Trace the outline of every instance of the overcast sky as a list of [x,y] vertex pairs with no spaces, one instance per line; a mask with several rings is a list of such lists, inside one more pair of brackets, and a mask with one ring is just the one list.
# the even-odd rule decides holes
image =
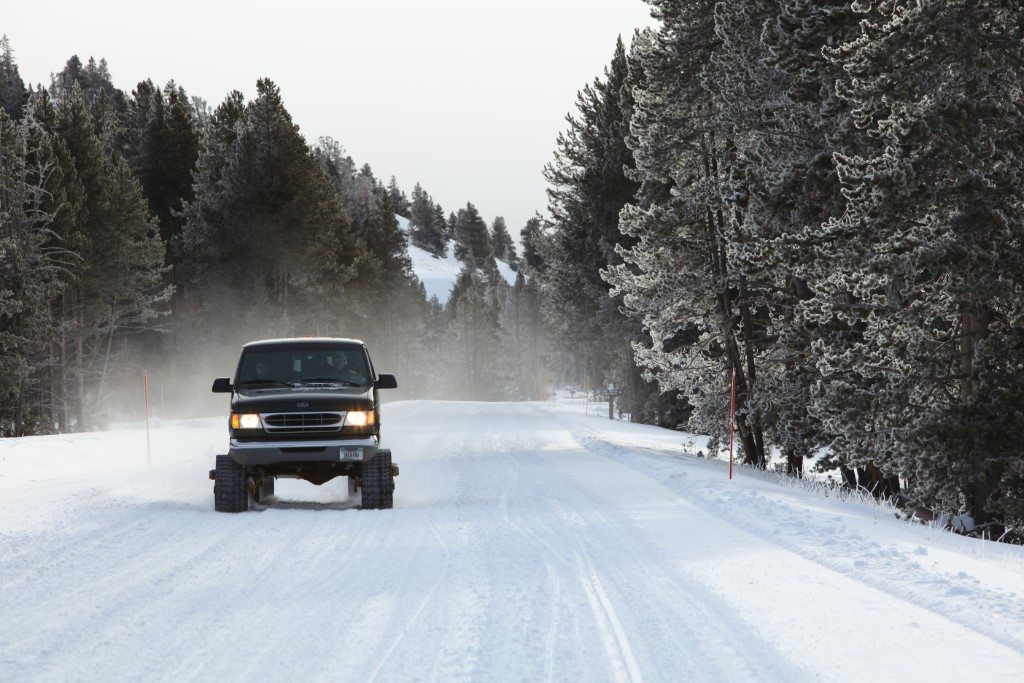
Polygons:
[[278,84],[293,118],[311,143],[323,134],[336,138],[359,163],[368,162],[385,181],[393,173],[408,194],[417,180],[449,211],[472,200],[488,220],[504,214],[514,235],[533,211],[547,206],[541,167],[548,161],[577,91],[609,62],[619,33],[628,41],[634,29],[652,23],[642,0],[344,0],[320,3],[309,0],[235,2],[182,0],[153,7],[137,0],[48,0],[5,9],[0,31],[9,35],[24,80],[49,84],[49,73],[59,70],[70,55],[106,57],[116,86],[130,92],[138,81],[148,77],[161,84],[172,78],[214,106],[233,88],[252,97],[257,79],[266,75]]

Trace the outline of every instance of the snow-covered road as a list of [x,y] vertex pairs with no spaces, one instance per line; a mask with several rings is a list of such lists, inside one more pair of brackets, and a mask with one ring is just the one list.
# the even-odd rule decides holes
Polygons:
[[729,483],[721,464],[683,456],[681,434],[584,416],[551,404],[413,402],[386,405],[383,430],[400,469],[393,511],[359,511],[346,499],[344,479],[320,488],[282,480],[274,503],[243,515],[214,514],[207,472],[226,439],[223,419],[167,424],[153,432],[153,464],[146,465],[144,435],[138,430],[0,441],[0,680],[57,679],[484,680],[1024,680],[1024,551],[898,522],[873,505],[836,500],[746,474]]

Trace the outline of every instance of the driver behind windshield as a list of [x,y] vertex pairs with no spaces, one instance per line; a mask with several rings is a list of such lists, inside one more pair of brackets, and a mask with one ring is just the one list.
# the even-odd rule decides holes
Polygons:
[[270,365],[266,362],[261,361],[256,363],[255,368],[255,379],[268,380],[272,378],[270,367]]
[[347,382],[358,384],[365,384],[367,380],[366,378],[365,365],[361,363],[350,363],[349,358],[349,352],[337,350],[331,353],[328,361],[332,366],[334,370],[335,376]]
[[239,385],[250,385],[258,388],[276,385],[292,386],[298,384],[322,384],[337,383],[362,386],[367,384],[369,374],[364,357],[360,349],[326,349],[313,349],[254,350],[244,354],[239,376]]

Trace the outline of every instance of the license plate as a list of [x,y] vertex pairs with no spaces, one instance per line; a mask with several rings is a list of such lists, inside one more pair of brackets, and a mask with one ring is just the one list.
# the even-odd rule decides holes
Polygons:
[[362,460],[362,448],[350,448],[342,447],[340,450],[340,459],[344,461],[357,461]]

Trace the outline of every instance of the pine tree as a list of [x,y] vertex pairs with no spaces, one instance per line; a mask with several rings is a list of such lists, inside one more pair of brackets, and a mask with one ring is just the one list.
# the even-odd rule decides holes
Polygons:
[[457,215],[454,211],[449,213],[445,223],[446,229],[446,240],[453,243],[456,239],[456,227],[458,220]]
[[506,225],[504,218],[499,216],[494,219],[491,228],[490,235],[492,250],[496,258],[514,267],[518,260],[514,243]]
[[162,91],[149,80],[139,83],[128,101],[122,141],[125,156],[139,181],[153,213],[158,219],[162,238],[170,245],[180,234],[184,220],[181,213],[183,203],[192,200],[192,176],[199,154],[199,132],[195,114],[184,90],[173,82],[168,83]]
[[412,193],[412,200],[410,208],[410,233],[411,241],[414,245],[440,257],[445,255],[447,248],[445,236],[445,229],[444,214],[439,205],[435,205],[429,194],[417,183]]
[[452,238],[443,208],[438,202],[434,207],[434,212],[433,223],[439,236],[438,241],[441,246],[435,256],[443,257],[447,254],[448,244]]
[[545,268],[541,245],[543,220],[539,213],[535,213],[527,222],[520,232],[523,249],[522,263],[535,272],[542,273]]
[[19,73],[18,67],[15,61],[10,43],[6,35],[0,35],[0,108],[4,111],[15,121],[19,121],[22,116],[22,112],[27,100],[28,94],[24,83]]
[[73,55],[67,62],[64,69],[51,77],[51,93],[60,101],[70,96],[73,87],[77,85],[88,107],[90,107],[101,91],[105,94],[118,116],[126,111],[126,98],[123,92],[114,86],[106,60],[102,59],[97,62],[92,56],[84,66],[77,55]]
[[836,156],[849,211],[828,224],[818,287],[823,291],[816,321],[846,320],[859,334],[816,345],[825,380],[818,409],[862,465],[869,457],[885,475],[907,478],[909,498],[947,513],[966,512],[978,522],[1019,524],[1024,518],[1024,488],[1016,435],[1024,428],[1020,363],[1024,334],[1020,326],[1024,264],[1019,257],[1024,231],[1024,110],[1015,85],[1024,75],[1018,9],[1001,2],[965,0],[945,3],[894,2],[872,7],[860,35],[830,54],[847,75],[839,88],[865,138]]
[[782,3],[746,0],[719,7],[715,14],[715,30],[719,41],[699,80],[712,103],[711,128],[723,143],[716,156],[721,172],[712,179],[727,228],[723,233],[729,282],[736,283],[730,297],[738,311],[743,344],[749,348],[744,376],[747,409],[755,409],[754,421],[763,427],[763,440],[777,446],[786,457],[788,471],[800,475],[804,459],[833,440],[813,414],[811,393],[821,376],[808,361],[816,335],[831,333],[812,324],[801,314],[806,302],[816,295],[810,284],[816,258],[814,247],[822,223],[846,210],[834,161],[835,141],[849,114],[834,95],[837,72],[821,52],[850,38],[858,25],[847,4],[794,0]]
[[735,167],[735,140],[722,131],[721,101],[709,92],[704,76],[723,40],[716,26],[715,2],[652,1],[661,27],[646,31],[635,38],[629,73],[634,109],[628,142],[637,162],[636,178],[641,181],[634,203],[624,208],[619,226],[628,241],[618,250],[626,263],[611,267],[606,274],[625,304],[643,322],[651,338],[633,342],[637,361],[665,392],[682,393],[693,409],[688,428],[718,438],[727,423],[727,407],[720,398],[728,392],[732,373],[737,377],[738,437],[745,461],[763,467],[766,463],[764,408],[758,388],[758,372],[765,362],[763,311],[755,307],[757,300],[735,263],[736,236],[742,235],[742,182],[735,182],[736,196],[726,194]]
[[257,83],[258,97],[240,109],[240,98],[233,94],[216,111],[198,164],[193,201],[186,203],[182,242],[186,265],[185,282],[193,294],[210,307],[206,314],[223,315],[225,320],[245,320],[257,310],[272,311],[280,334],[297,329],[321,331],[340,320],[345,308],[331,302],[345,301],[348,283],[354,278],[358,251],[347,214],[322,165],[316,160],[284,107],[278,88],[266,78]]
[[410,216],[410,200],[400,188],[394,175],[392,175],[389,182],[387,189],[388,198],[396,214],[408,219]]
[[528,280],[521,270],[517,275],[516,282],[508,294],[500,312],[499,323],[501,338],[502,361],[500,368],[506,397],[515,400],[539,400],[546,397],[550,384],[547,369],[547,350],[549,341],[541,310],[541,291],[535,280]]
[[50,415],[47,428],[36,431],[47,432],[55,428],[60,432],[72,429],[72,416],[77,400],[74,384],[74,341],[79,324],[74,312],[80,297],[77,290],[83,266],[82,256],[88,244],[85,228],[87,215],[85,189],[79,178],[74,158],[61,137],[51,132],[57,130],[57,112],[46,90],[42,89],[33,95],[26,110],[25,122],[29,154],[27,165],[38,179],[43,191],[42,211],[53,218],[47,228],[51,236],[46,248],[60,264],[57,286],[60,295],[51,305],[54,326],[42,332],[48,337],[35,350],[48,353],[51,363],[48,385],[41,389],[49,399]]
[[28,121],[18,125],[0,108],[0,352],[0,432],[15,436],[53,431],[51,395],[46,392],[48,375],[53,362],[52,339],[58,331],[59,321],[55,316],[55,304],[65,284],[64,273],[71,256],[58,242],[52,228],[55,217],[51,181],[53,175],[59,173],[49,136]]
[[78,231],[81,235],[80,262],[76,285],[66,314],[74,322],[70,332],[69,352],[65,360],[76,385],[72,402],[77,426],[81,428],[97,418],[96,411],[104,396],[114,359],[121,349],[116,343],[127,335],[151,328],[173,290],[161,283],[165,250],[138,184],[123,160],[113,158],[98,135],[82,91],[77,83],[73,83],[56,113],[55,130],[74,162],[75,172],[84,192]]
[[454,228],[455,256],[466,263],[481,267],[493,260],[494,256],[487,224],[481,217],[475,206],[471,203],[467,203],[466,207],[459,210],[454,220]]
[[497,310],[489,304],[486,284],[478,275],[474,266],[468,263],[461,272],[448,305],[449,322],[444,344],[446,361],[450,369],[444,375],[451,384],[449,396],[459,396],[469,400],[495,400],[501,397],[502,391],[499,369],[505,362],[499,362],[500,344],[498,336]]
[[609,293],[611,289],[602,272],[622,262],[618,250],[627,243],[618,226],[619,212],[633,197],[639,186],[631,175],[636,162],[625,141],[632,115],[632,100],[625,96],[628,67],[624,46],[620,38],[604,77],[585,87],[577,96],[577,116],[568,116],[569,130],[559,136],[554,160],[545,168],[552,219],[548,236],[530,248],[542,247],[546,309],[560,343],[563,367],[569,378],[591,389],[611,382],[625,389],[624,398],[630,413],[638,417],[650,389],[634,371],[631,344],[640,333],[640,321],[627,319],[621,312],[621,299]]

